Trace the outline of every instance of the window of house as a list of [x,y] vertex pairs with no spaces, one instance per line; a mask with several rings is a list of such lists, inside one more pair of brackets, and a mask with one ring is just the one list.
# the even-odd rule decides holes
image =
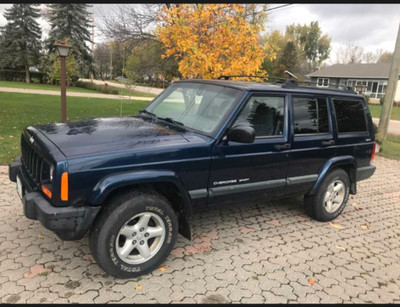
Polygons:
[[367,130],[365,117],[364,112],[364,108],[362,102],[357,100],[349,100],[333,99],[334,108],[335,108],[336,117],[338,128],[338,133],[353,132],[363,132]]
[[284,97],[280,96],[252,96],[249,100],[237,119],[233,126],[240,125],[250,125],[255,131],[256,137],[283,136],[284,118]]
[[317,86],[324,87],[328,87],[329,85],[329,78],[318,78],[317,81]]
[[308,134],[329,133],[329,118],[327,102],[326,98],[304,97],[306,96],[298,97],[294,96],[292,100],[293,101],[294,123],[294,131],[295,135]]

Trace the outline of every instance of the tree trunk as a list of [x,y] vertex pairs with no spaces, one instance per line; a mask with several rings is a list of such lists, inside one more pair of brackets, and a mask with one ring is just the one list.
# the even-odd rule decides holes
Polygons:
[[26,83],[30,83],[30,79],[29,66],[27,62],[25,62],[25,71]]

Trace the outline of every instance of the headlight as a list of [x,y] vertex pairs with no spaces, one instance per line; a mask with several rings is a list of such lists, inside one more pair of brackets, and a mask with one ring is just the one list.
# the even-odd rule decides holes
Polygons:
[[52,164],[50,167],[50,172],[49,177],[50,175],[49,179],[50,177],[50,182],[54,181],[53,180],[53,177],[54,167]]

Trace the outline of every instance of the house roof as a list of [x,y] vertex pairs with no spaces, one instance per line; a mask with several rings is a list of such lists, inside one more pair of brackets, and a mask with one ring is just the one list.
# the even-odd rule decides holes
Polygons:
[[315,72],[311,73],[306,76],[310,77],[329,77],[360,78],[389,78],[391,63],[374,63],[372,64],[336,64],[319,70]]

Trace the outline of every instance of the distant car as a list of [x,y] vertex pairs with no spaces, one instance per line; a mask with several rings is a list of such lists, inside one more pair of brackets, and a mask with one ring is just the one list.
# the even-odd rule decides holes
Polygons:
[[21,143],[22,155],[9,165],[9,179],[17,183],[17,189],[23,203],[25,217],[37,220],[64,240],[79,240],[89,231],[91,251],[97,263],[110,275],[122,278],[134,277],[150,272],[164,261],[174,246],[178,233],[191,240],[191,232],[188,217],[193,213],[218,205],[239,202],[244,206],[251,201],[277,198],[287,195],[304,195],[305,213],[319,221],[332,221],[343,211],[350,194],[355,194],[357,182],[369,178],[376,171],[372,162],[375,152],[374,131],[370,113],[364,98],[351,91],[324,89],[294,85],[220,80],[192,80],[174,82],[136,116],[101,118],[26,127],[22,134]]
[[130,80],[122,76],[119,76],[115,78],[117,80],[123,83],[128,83],[129,81]]

